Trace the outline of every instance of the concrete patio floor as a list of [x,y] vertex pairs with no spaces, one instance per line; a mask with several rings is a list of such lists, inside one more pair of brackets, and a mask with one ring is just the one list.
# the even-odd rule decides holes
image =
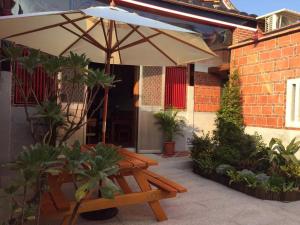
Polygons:
[[168,199],[161,202],[168,216],[169,220],[160,223],[156,222],[151,210],[146,204],[123,207],[119,209],[119,213],[116,218],[106,221],[91,222],[80,219],[78,224],[83,225],[150,225],[154,224],[167,225],[300,225],[300,202],[286,203],[259,200],[254,198],[230,189],[224,186],[200,177],[192,172],[190,159],[188,157],[172,158],[162,158],[156,155],[147,155],[159,161],[159,166],[152,167],[151,170],[167,177],[183,185],[188,189],[187,193],[180,194],[174,199]]

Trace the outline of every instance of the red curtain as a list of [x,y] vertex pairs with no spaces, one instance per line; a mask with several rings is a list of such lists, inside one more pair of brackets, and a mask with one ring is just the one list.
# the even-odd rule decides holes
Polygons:
[[186,108],[186,97],[187,75],[187,71],[186,67],[168,67],[166,68],[165,87],[165,108],[169,108],[184,109]]

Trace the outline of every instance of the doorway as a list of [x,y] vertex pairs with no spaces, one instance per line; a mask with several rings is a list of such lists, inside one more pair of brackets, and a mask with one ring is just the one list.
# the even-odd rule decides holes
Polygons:
[[[112,68],[112,73],[115,77],[116,82],[113,88],[109,91],[107,121],[106,142],[112,144],[128,148],[136,148],[137,144],[138,111],[138,106],[137,102],[138,98],[138,66],[113,65]],[[102,120],[103,106],[101,106],[92,117],[89,112],[87,120],[86,144],[95,144],[102,141],[101,138]],[[91,107],[90,112],[91,112],[95,109],[104,97],[104,90],[101,89],[97,94],[95,99]],[[92,63],[89,68],[98,69],[103,69],[105,65]],[[89,90],[90,94],[93,91]]]

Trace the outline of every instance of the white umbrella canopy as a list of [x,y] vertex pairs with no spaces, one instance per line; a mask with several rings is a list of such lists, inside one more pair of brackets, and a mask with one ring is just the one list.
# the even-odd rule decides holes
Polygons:
[[[82,10],[37,13],[15,16],[0,17],[0,39],[7,40],[57,56],[65,56],[72,52],[79,54],[84,54],[94,62],[105,63],[105,72],[110,75],[110,64],[141,65],[170,66],[175,66],[207,59],[216,56],[214,54],[199,35],[191,31],[148,18],[142,17],[135,13],[131,13],[113,6],[107,7],[98,6]],[[108,100],[108,89],[106,87],[104,97],[104,106],[102,122],[102,142],[105,143],[106,137],[106,124]]]
[[[67,55],[71,52],[75,52],[79,54],[84,53],[94,62],[115,64],[138,65],[174,66],[207,59],[215,56],[203,40],[200,35],[196,34],[191,31],[161,22],[140,16],[137,14],[128,12],[116,7],[103,7],[99,6],[82,10],[54,12],[37,13],[14,16],[10,16],[0,17],[0,39],[7,40],[45,52],[56,56]],[[111,53],[110,62],[107,62],[107,55],[108,51]],[[109,37],[109,30],[111,27],[111,41]]]

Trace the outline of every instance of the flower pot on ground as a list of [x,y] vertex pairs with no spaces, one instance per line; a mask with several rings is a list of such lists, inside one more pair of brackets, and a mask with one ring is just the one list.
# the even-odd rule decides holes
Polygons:
[[162,111],[161,111],[154,114],[154,116],[157,122],[155,123],[159,126],[163,133],[164,137],[164,154],[167,155],[174,155],[175,151],[175,143],[174,139],[176,135],[183,135],[182,133],[183,129],[186,125],[186,124],[183,118],[179,117],[178,112],[179,114],[179,111],[170,109]]
[[171,156],[175,154],[175,142],[173,141],[171,142],[164,142],[163,150],[165,155],[167,156]]

